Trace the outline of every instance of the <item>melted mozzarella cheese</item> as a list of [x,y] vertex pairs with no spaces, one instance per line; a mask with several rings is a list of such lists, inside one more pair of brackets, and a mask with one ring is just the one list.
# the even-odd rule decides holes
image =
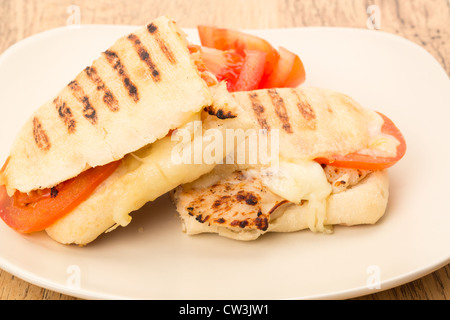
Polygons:
[[332,228],[323,224],[326,219],[327,207],[327,199],[332,192],[332,188],[327,179],[323,169],[316,161],[298,161],[294,163],[291,162],[281,161],[278,167],[273,167],[261,169],[261,176],[264,185],[274,193],[296,204],[300,204],[302,200],[308,200],[308,205],[312,210],[308,210],[308,226],[312,231],[330,233]]
[[[208,165],[201,165],[185,163],[173,163],[171,151],[177,146],[178,141],[172,141],[171,137],[167,136],[125,157],[117,170],[100,185],[91,196],[82,203],[70,214],[60,219],[46,230],[51,237],[61,243],[70,243],[85,244],[91,242],[105,230],[112,231],[115,227],[128,225],[132,219],[130,214],[144,205],[181,184],[190,182],[209,172],[214,168],[214,164]],[[190,122],[183,127],[190,131],[194,137],[193,127]],[[191,120],[200,119],[200,114],[195,114]],[[204,136],[199,136],[192,139],[204,139]]]

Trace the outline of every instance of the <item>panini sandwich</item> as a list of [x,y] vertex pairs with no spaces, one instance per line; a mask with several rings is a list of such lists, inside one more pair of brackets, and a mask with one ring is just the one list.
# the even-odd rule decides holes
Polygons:
[[234,93],[233,97],[254,120],[257,129],[264,129],[270,136],[277,130],[279,138],[277,147],[272,149],[278,150],[278,161],[266,164],[261,161],[218,165],[214,170],[195,181],[176,188],[172,195],[183,224],[183,229],[187,234],[214,233],[237,240],[253,240],[268,232],[289,232],[307,229],[317,232],[331,233],[334,225],[374,224],[384,215],[389,197],[389,178],[387,169],[403,157],[406,150],[405,140],[399,130],[386,116],[363,107],[347,95],[329,90],[307,87],[292,89],[273,89]]
[[191,121],[200,121],[205,128],[233,128],[238,118],[244,117],[223,84],[218,83],[215,77],[204,69],[198,58],[190,54],[187,41],[175,22],[166,17],[160,17],[137,31],[119,39],[96,60],[81,72],[54,97],[34,112],[16,137],[9,156],[0,172],[0,216],[11,228],[24,233],[46,230],[51,237],[61,243],[87,244],[104,232],[118,226],[126,226],[131,220],[130,213],[181,184],[192,181],[211,170],[214,166],[190,166],[172,163],[170,151],[175,142],[171,138],[171,133],[184,127],[189,130]]

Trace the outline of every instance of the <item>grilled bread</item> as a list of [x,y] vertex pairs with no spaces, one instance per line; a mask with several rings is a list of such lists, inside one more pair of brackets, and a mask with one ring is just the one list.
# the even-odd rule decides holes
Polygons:
[[288,88],[261,90],[257,90],[249,92],[237,92],[232,94],[238,103],[242,105],[245,110],[250,113],[257,123],[257,129],[265,129],[270,133],[275,128],[279,136],[279,145],[280,157],[287,159],[308,159],[320,157],[325,157],[335,154],[345,154],[365,148],[370,142],[370,131],[372,126],[381,126],[383,121],[379,115],[371,110],[364,109],[353,99],[347,95],[332,90],[308,87]]
[[131,153],[166,136],[170,130],[178,128],[187,122],[193,114],[213,104],[213,98],[207,85],[200,75],[191,57],[183,33],[172,20],[166,17],[160,17],[145,27],[127,36],[121,38],[88,67],[81,72],[54,97],[38,109],[29,119],[19,133],[12,147],[7,168],[0,177],[0,184],[5,184],[10,195],[16,190],[25,193],[38,189],[50,188],[61,182],[69,179],[92,167],[101,166],[122,158],[127,154]]

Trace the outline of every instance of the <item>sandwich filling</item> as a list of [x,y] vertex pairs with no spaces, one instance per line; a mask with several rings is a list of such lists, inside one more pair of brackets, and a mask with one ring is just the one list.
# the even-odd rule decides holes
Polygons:
[[[312,160],[298,163],[282,162],[278,168],[239,168],[239,166],[224,166],[216,167],[211,173],[192,183],[178,187],[172,195],[183,223],[183,230],[188,234],[195,234],[209,232],[214,232],[227,237],[243,240],[252,240],[267,232],[274,231],[285,232],[295,228],[295,222],[299,225],[298,230],[306,227],[315,232],[331,233],[333,228],[327,215],[328,200],[330,196],[346,191],[356,186],[369,177],[374,172],[369,170],[352,169],[335,167],[328,165],[320,165]],[[300,224],[294,220],[298,218],[288,212],[303,209]]]

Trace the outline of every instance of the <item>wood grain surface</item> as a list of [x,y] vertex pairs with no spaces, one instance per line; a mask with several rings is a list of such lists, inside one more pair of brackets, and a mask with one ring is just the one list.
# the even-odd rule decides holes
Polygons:
[[[15,43],[29,36],[52,28],[64,26],[71,22],[70,5],[77,5],[80,9],[80,23],[85,24],[107,24],[142,25],[161,15],[168,15],[175,19],[181,27],[190,28],[202,24],[212,24],[224,27],[237,28],[272,28],[314,26],[328,26],[366,28],[369,15],[366,9],[371,5],[376,5],[380,8],[379,30],[402,36],[422,46],[437,59],[446,71],[450,75],[450,0],[382,0],[376,1],[354,0],[221,0],[132,0],[0,0],[0,53]],[[393,299],[410,300],[450,300],[450,264],[422,278],[398,287],[357,298],[367,300]],[[0,269],[0,299],[5,300],[70,300],[75,298],[32,285]]]

